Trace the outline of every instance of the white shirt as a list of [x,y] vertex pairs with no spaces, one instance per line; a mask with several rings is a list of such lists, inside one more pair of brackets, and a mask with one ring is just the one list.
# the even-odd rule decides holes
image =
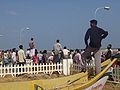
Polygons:
[[74,62],[75,60],[77,64],[79,64],[84,65],[81,58],[81,54],[80,53],[76,53],[73,59],[74,59]]
[[16,52],[13,52],[12,55],[12,59],[15,63],[16,61]]
[[26,59],[25,55],[24,50],[20,49],[18,52],[19,62],[24,62],[24,59]]
[[34,48],[30,50],[30,57],[33,57],[35,54],[35,48]]
[[63,49],[63,53],[65,56],[69,55],[69,52],[71,52],[67,49]]
[[56,45],[55,43],[53,49],[55,52],[55,54],[59,54],[60,52],[61,49],[62,51],[62,47],[60,43],[56,43]]

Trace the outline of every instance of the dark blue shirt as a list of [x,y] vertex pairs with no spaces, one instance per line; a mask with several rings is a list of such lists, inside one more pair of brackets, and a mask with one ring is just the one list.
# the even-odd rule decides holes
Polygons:
[[[85,36],[84,41],[85,39],[85,43],[87,47],[89,46],[93,48],[100,48],[101,47],[101,43],[102,39],[104,39],[108,34],[108,32],[103,30],[104,29],[98,28],[100,27],[96,27],[94,28],[89,28],[86,33]],[[89,43],[88,45],[88,40],[90,40]]]

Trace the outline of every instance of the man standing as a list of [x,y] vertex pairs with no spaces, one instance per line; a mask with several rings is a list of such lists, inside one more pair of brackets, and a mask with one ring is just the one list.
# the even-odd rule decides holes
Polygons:
[[30,49],[33,49],[35,47],[34,43],[34,39],[32,38],[31,37],[29,44]]
[[56,40],[56,42],[53,47],[54,53],[54,57],[55,63],[59,62],[60,64],[61,55],[62,47],[59,40]]
[[31,38],[29,43],[30,51],[30,57],[32,58],[35,54],[35,47],[34,38]]
[[70,55],[70,51],[67,49],[66,45],[62,51],[63,53],[63,59],[69,59],[70,58],[69,53]]
[[23,49],[23,45],[21,45],[19,46],[18,57],[18,63],[20,66],[25,64],[25,59],[26,59],[24,50]]
[[[102,39],[106,38],[106,37],[108,34],[108,32],[103,30],[102,28],[97,27],[97,20],[91,20],[90,22],[90,26],[91,26],[87,31],[85,35],[84,41],[85,40],[86,47],[85,51],[82,55],[83,62],[86,63],[86,59],[91,56],[91,52],[93,52],[95,59],[95,73],[98,74],[101,70],[101,54],[100,50],[101,44]],[[89,44],[88,42],[89,39]]]

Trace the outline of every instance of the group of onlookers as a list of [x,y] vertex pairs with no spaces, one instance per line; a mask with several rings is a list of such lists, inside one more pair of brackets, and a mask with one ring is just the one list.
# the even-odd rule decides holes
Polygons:
[[[84,66],[85,62],[82,59],[82,53],[84,53],[84,49],[81,50],[79,49],[72,50],[68,49],[65,45],[62,49],[62,45],[60,44],[60,40],[56,40],[56,42],[53,46],[53,50],[52,51],[48,51],[46,50],[40,51],[36,49],[35,48],[35,44],[33,40],[33,39],[32,37],[29,43],[29,49],[26,50],[26,52],[23,48],[23,45],[19,45],[19,49],[14,48],[10,50],[4,50],[6,51],[2,50],[0,52],[0,64],[3,65],[9,65],[7,64],[17,65],[15,64],[21,65],[28,64],[27,61],[28,61],[34,64],[41,64],[45,63],[43,64],[50,63],[58,63],[62,62],[63,59],[70,59],[74,60],[71,62],[79,64],[82,66]],[[107,47],[107,48],[101,56],[102,60],[103,61],[107,59],[111,58],[112,54],[113,56],[112,46],[110,43]],[[92,59],[91,57],[94,57],[92,54],[90,58],[88,58],[88,61]],[[119,48],[117,53],[120,54],[120,50]]]
[[[21,43],[19,46],[19,50],[16,50],[16,48],[14,48],[11,50],[5,50],[0,51],[0,64],[4,65],[8,65],[10,63],[14,64],[12,65],[19,64],[17,65],[31,64],[31,63],[35,64],[58,63],[62,62],[62,60],[67,60],[72,59],[72,62],[75,63],[82,65],[83,71],[86,71],[87,62],[88,64],[91,60],[95,65],[95,74],[97,74],[101,72],[101,60],[102,62],[108,59],[114,58],[115,57],[120,58],[120,50],[119,48],[115,54],[112,49],[112,45],[110,44],[108,45],[106,50],[105,51],[101,53],[101,44],[102,40],[106,38],[108,34],[108,31],[106,31],[103,29],[98,27],[97,24],[97,20],[94,20],[94,19],[90,21],[90,28],[86,31],[84,39],[86,47],[85,49],[81,50],[80,49],[72,50],[68,49],[66,46],[62,47],[62,46],[59,39],[57,40],[53,46],[53,47],[52,51],[46,51],[48,50],[40,51],[35,48],[35,45],[34,38],[31,38],[29,43],[29,47],[25,52]],[[120,63],[118,63],[119,64],[120,66]],[[28,62],[29,60],[29,64]]]
[[71,50],[67,49],[66,45],[63,49],[62,46],[63,45],[61,45],[59,40],[56,40],[56,42],[53,47],[53,50],[52,51],[48,51],[46,50],[40,51],[36,49],[35,48],[35,44],[33,39],[32,37],[29,43],[29,49],[28,49],[25,51],[23,47],[23,45],[19,45],[19,49],[18,50],[15,48],[8,50],[4,50],[6,51],[2,50],[0,52],[0,64],[3,65],[7,65],[11,64],[14,65],[18,64],[19,65],[23,65],[27,63],[27,61],[29,61],[33,63],[33,64],[54,63],[58,63],[62,62],[63,59],[73,59],[73,62],[76,63],[81,63],[79,64],[83,65],[81,58],[80,50],[79,49],[73,50]]

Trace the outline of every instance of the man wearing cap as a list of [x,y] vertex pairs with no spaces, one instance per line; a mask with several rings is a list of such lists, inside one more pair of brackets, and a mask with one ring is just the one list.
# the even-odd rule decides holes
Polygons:
[[91,20],[90,23],[90,27],[87,31],[84,38],[85,43],[86,47],[85,51],[82,55],[83,62],[85,63],[85,68],[86,66],[86,59],[91,56],[91,52],[93,52],[95,59],[95,74],[98,74],[101,70],[101,51],[100,53],[101,42],[104,38],[105,39],[108,34],[109,33],[101,28],[97,27],[97,20]]

